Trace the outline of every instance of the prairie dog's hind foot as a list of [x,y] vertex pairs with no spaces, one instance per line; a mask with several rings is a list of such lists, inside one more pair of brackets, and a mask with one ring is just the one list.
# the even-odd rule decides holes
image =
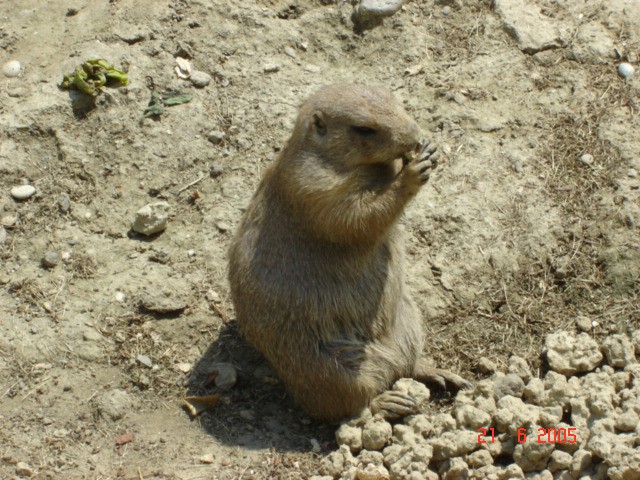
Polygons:
[[471,388],[473,384],[462,377],[454,373],[447,370],[435,368],[430,366],[421,358],[416,366],[413,377],[416,380],[428,385],[436,385],[444,390],[452,391],[456,392],[460,390]]
[[371,402],[370,407],[372,414],[381,414],[386,420],[391,420],[417,413],[419,410],[419,406],[415,400],[405,393],[389,390],[377,395]]

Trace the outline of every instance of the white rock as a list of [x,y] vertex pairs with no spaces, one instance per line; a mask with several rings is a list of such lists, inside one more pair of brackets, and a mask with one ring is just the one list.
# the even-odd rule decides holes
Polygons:
[[150,368],[154,365],[151,359],[146,355],[139,354],[136,358],[137,361],[141,364]]
[[491,418],[489,414],[471,405],[464,405],[458,408],[455,408],[455,417],[459,428],[465,428],[471,430],[477,430],[482,427],[488,427],[491,423]]
[[532,424],[527,430],[527,437],[525,442],[520,444],[516,445],[513,456],[516,463],[521,467],[524,472],[530,472],[544,469],[547,465],[549,459],[554,449],[554,443],[538,443],[538,435],[539,425]]
[[151,235],[165,230],[167,225],[168,220],[169,204],[166,202],[156,202],[158,203],[148,204],[143,207],[136,213],[136,217],[132,226],[132,229],[136,232],[146,235]]
[[627,78],[631,77],[634,73],[635,71],[634,67],[630,64],[625,62],[626,63],[620,63],[618,66],[618,72],[623,78]]
[[590,165],[592,164],[594,160],[593,156],[587,153],[581,155],[578,160],[581,163],[585,165]]
[[551,369],[564,375],[572,375],[579,372],[586,372],[594,370],[601,362],[603,357],[596,342],[587,333],[582,333],[575,337],[567,332],[559,332],[557,333],[548,335],[545,341],[545,353]]
[[342,424],[336,432],[336,441],[340,446],[344,445],[348,446],[351,452],[355,453],[359,452],[362,448],[362,429],[348,425],[349,424]]
[[274,73],[279,71],[280,70],[280,66],[278,64],[272,63],[268,63],[263,66],[263,71],[266,73]]
[[480,447],[477,440],[478,432],[466,430],[457,430],[450,432],[446,432],[439,437],[427,440],[426,443],[433,448],[433,456],[434,460],[439,461],[466,454],[475,450]]
[[114,297],[116,301],[120,303],[124,302],[126,297],[124,293],[119,291],[115,293]]
[[362,444],[365,449],[370,450],[382,450],[390,440],[392,435],[392,425],[380,417],[376,416],[367,421],[362,430]]
[[635,363],[634,347],[629,338],[625,335],[616,334],[608,337],[604,340],[602,347],[606,357],[608,364],[614,367],[624,367],[630,363]]
[[356,476],[357,480],[389,480],[389,472],[384,466],[380,465],[375,465],[370,463],[366,467],[357,469]]
[[524,358],[516,355],[512,355],[509,360],[509,372],[517,375],[526,383],[532,378],[532,374],[527,362]]
[[18,462],[16,465],[16,474],[20,477],[29,477],[33,476],[34,472],[32,468],[27,464],[23,462]]
[[205,72],[199,71],[193,71],[190,77],[190,79],[194,86],[201,88],[205,87],[209,85],[212,79],[210,75]]
[[16,186],[12,188],[10,192],[12,197],[17,200],[25,200],[31,197],[36,191],[35,187],[31,185],[19,185],[21,186]]
[[378,17],[386,17],[391,16],[401,9],[404,3],[404,0],[361,0],[356,9],[357,14],[361,20],[369,20]]
[[5,76],[11,78],[16,77],[20,74],[21,66],[20,62],[16,60],[12,60],[5,63],[2,68],[2,71]]

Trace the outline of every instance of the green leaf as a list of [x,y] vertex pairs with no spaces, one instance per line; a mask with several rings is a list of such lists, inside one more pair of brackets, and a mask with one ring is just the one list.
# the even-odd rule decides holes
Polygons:
[[91,59],[84,62],[82,66],[78,68],[72,73],[64,75],[64,78],[60,85],[61,88],[76,88],[92,96],[98,95],[103,87],[111,80],[116,81],[123,85],[128,85],[128,77],[126,72],[117,69],[104,59]]

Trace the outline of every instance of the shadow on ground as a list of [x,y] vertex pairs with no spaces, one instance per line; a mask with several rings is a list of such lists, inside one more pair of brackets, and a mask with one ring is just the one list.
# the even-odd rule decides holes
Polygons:
[[[209,347],[197,363],[189,380],[188,396],[220,394],[223,400],[217,407],[200,415],[201,427],[210,435],[223,444],[257,450],[274,448],[283,451],[307,452],[319,444],[322,451],[335,448],[334,432],[335,426],[321,424],[313,420],[294,404],[279,381],[275,372],[261,354],[243,340],[237,331],[235,320],[222,325],[219,337]],[[221,391],[208,378],[216,363],[232,363],[237,371],[237,384],[229,391]]]

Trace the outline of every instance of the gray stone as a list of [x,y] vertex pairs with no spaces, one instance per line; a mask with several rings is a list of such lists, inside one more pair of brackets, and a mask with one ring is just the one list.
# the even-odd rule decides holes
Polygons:
[[612,60],[615,50],[615,46],[612,37],[606,27],[598,21],[592,21],[579,26],[574,39],[571,44],[573,56],[579,63],[602,63],[600,64],[608,63]]
[[56,267],[59,263],[60,259],[59,255],[55,252],[51,251],[47,251],[43,256],[41,260],[42,265],[47,268],[52,268]]
[[62,193],[58,196],[57,201],[58,209],[59,209],[61,213],[65,214],[69,212],[71,205],[70,196],[66,193]]
[[215,376],[215,385],[222,390],[229,390],[234,387],[237,381],[237,370],[231,363],[219,363],[214,365],[208,372],[209,376]]
[[216,178],[220,176],[224,171],[223,167],[219,164],[216,163],[210,166],[209,173],[212,178]]
[[539,8],[524,0],[494,0],[494,6],[495,10],[502,20],[506,31],[513,36],[521,50],[526,53],[531,54],[554,48],[559,48],[565,43],[557,26],[552,23],[551,19],[542,15]]
[[186,297],[186,295],[181,292],[174,290],[165,289],[164,291],[152,290],[141,294],[139,299],[140,305],[143,309],[152,312],[162,314],[176,314],[181,312],[187,308],[188,304]]
[[134,231],[146,235],[150,235],[161,232],[166,229],[169,211],[169,204],[166,202],[156,202],[158,203],[148,204],[143,207],[137,212],[132,228]]
[[203,88],[209,85],[212,79],[210,75],[205,72],[199,71],[193,71],[190,77],[190,79],[193,85],[199,88]]
[[221,143],[224,139],[226,135],[224,132],[216,130],[213,130],[215,131],[211,131],[208,135],[207,138],[212,144],[217,145]]
[[112,389],[99,396],[97,402],[97,409],[99,414],[104,418],[116,421],[124,417],[128,411],[132,408],[134,403],[133,399],[126,391],[119,389]]
[[496,401],[507,395],[519,398],[522,397],[525,385],[522,379],[517,374],[511,373],[494,380],[494,397]]
[[591,319],[585,316],[579,316],[576,320],[576,326],[579,331],[584,332],[589,332],[593,329],[593,324]]

